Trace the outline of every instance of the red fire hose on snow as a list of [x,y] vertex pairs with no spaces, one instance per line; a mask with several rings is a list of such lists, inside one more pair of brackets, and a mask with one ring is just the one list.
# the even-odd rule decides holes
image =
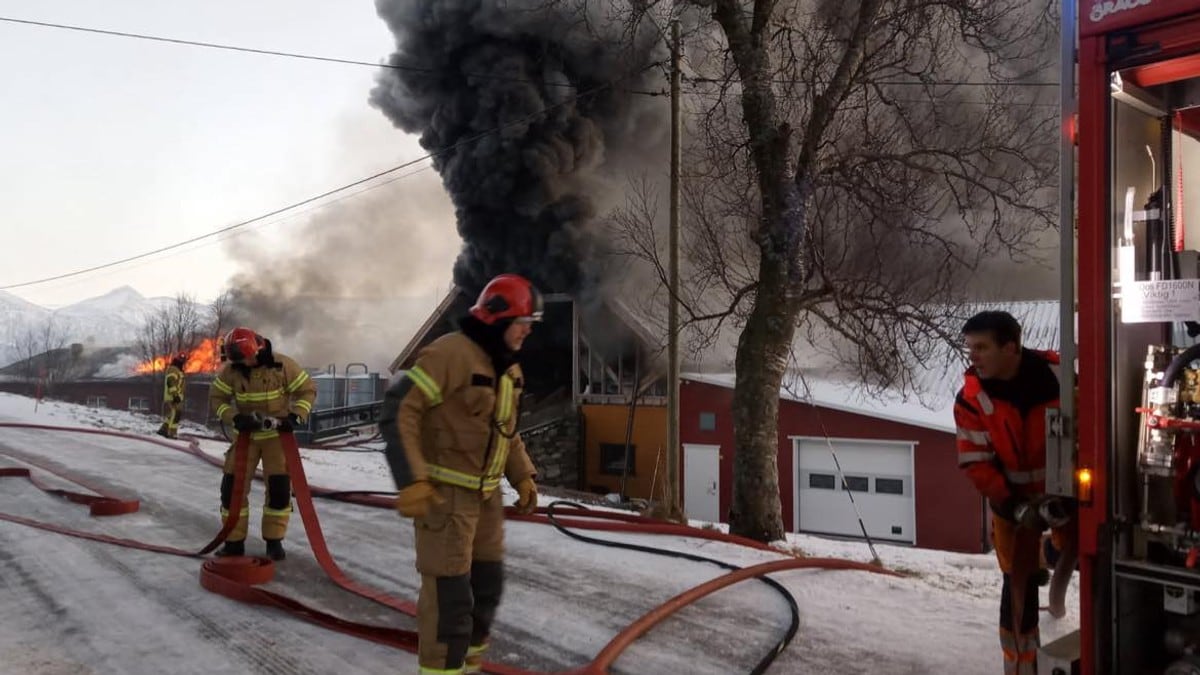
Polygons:
[[[564,518],[554,513],[557,505],[585,508],[568,502],[556,502],[536,514],[522,515],[506,508],[507,518],[552,524],[562,533],[585,542],[712,563],[734,570],[682,593],[656,608],[617,634],[591,662],[569,673],[593,675],[606,674],[621,653],[645,633],[682,608],[718,590],[746,579],[758,578],[784,595],[793,614],[786,637],[761,660],[751,673],[762,673],[789,642],[799,626],[795,599],[781,585],[763,575],[795,569],[859,570],[891,575],[897,573],[874,566],[845,560],[816,558],[780,560],[743,568],[696,555],[592,538],[567,529],[668,534],[728,542],[776,552],[760,542],[708,530],[657,521],[632,514],[589,512],[584,517]],[[309,607],[299,601],[260,587],[274,576],[272,560],[253,557],[208,558],[201,567],[200,582],[203,588],[243,602],[275,607],[332,630],[413,652],[417,645],[416,632],[350,621]],[[325,542],[313,503],[313,497],[324,497],[373,507],[392,508],[394,499],[379,493],[335,491],[308,485],[294,436],[281,434],[296,503],[316,560],[335,585],[413,617],[417,611],[414,603],[350,579],[336,564]],[[242,507],[248,439],[244,434],[234,445],[236,468],[229,514],[214,539],[197,551],[88,532],[0,512],[0,520],[106,543],[186,557],[202,557],[220,545],[232,530]],[[0,454],[83,487],[95,495],[52,487],[35,477],[29,468],[0,468],[0,477],[23,477],[45,492],[89,507],[93,516],[114,515],[136,512],[139,501],[112,495],[42,461],[14,451],[0,450]],[[219,466],[223,463],[201,451],[195,439],[184,446],[150,437],[112,431],[22,423],[0,422],[3,427],[103,435],[138,440],[191,454]],[[492,662],[484,665],[485,672],[501,675],[536,675],[530,671]]]

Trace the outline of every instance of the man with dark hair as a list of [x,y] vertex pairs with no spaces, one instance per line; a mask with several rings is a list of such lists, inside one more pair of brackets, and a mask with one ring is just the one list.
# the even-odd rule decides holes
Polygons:
[[536,472],[517,430],[519,399],[524,380],[516,356],[543,311],[541,294],[525,277],[502,273],[486,285],[456,332],[440,337],[419,352],[414,366],[398,375],[387,391],[379,422],[388,462],[399,490],[395,508],[405,517],[414,518],[416,566],[422,578],[418,601],[419,671],[422,675],[455,675],[480,672],[503,586],[503,505],[499,487],[503,475],[518,491],[517,511],[530,514],[537,506]]
[[[1000,617],[1000,634],[1006,674],[1031,675],[1036,672],[1036,654],[1040,643],[1038,627],[1038,576],[1042,532],[1051,527],[1061,549],[1071,524],[1071,505],[1058,498],[1045,496],[1046,436],[1045,411],[1059,406],[1058,354],[1053,351],[1036,351],[1021,347],[1021,325],[1006,311],[990,311],[978,313],[966,322],[962,331],[971,364],[954,404],[959,466],[987,501],[992,512],[993,543],[1003,577]],[[1053,612],[1056,591],[1066,589],[1057,569],[1051,592]]]

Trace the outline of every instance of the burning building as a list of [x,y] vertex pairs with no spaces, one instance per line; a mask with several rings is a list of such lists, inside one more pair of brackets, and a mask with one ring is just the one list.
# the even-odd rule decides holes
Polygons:
[[[641,170],[669,138],[664,100],[639,95],[659,85],[667,51],[651,23],[631,32],[597,3],[567,1],[551,4],[538,0],[376,0],[377,12],[396,36],[396,48],[369,99],[400,129],[420,136],[454,204],[463,247],[453,268],[456,286],[392,364],[393,371],[410,367],[419,348],[450,330],[488,280],[500,273],[518,273],[530,279],[548,296],[545,317],[522,349],[526,386],[520,429],[544,480],[561,486],[650,497],[655,466],[666,466],[655,454],[666,443],[665,388],[654,340],[609,292],[603,243],[594,216],[623,197],[610,186]],[[634,454],[647,453],[636,476],[624,475],[626,447]]]

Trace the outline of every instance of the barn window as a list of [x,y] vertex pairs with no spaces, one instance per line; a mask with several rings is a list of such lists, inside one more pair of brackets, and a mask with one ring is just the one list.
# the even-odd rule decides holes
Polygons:
[[715,431],[716,427],[716,415],[712,412],[701,412],[699,415],[699,431]]
[[864,492],[869,492],[869,478],[862,476],[845,476],[845,488],[851,491]]
[[830,474],[826,474],[810,473],[809,478],[809,487],[819,489],[827,489],[831,490],[835,489],[836,481],[834,476]]
[[[625,459],[625,443],[601,443],[600,448],[600,474],[622,476]],[[629,460],[629,476],[636,476],[636,445],[630,445]]]
[[133,411],[149,411],[150,409],[149,399],[145,397],[130,397],[128,400],[128,410]]
[[904,495],[904,482],[902,479],[888,478],[875,478],[875,492],[879,494],[883,494]]
[[98,408],[103,408],[107,407],[107,401],[105,396],[87,396],[87,401],[86,405],[89,407]]

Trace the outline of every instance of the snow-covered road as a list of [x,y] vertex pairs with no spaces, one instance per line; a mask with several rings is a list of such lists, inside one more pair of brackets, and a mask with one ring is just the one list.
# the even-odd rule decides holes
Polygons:
[[[404,652],[321,629],[275,610],[244,605],[207,592],[197,582],[200,560],[127,549],[0,522],[0,673],[415,673],[415,657]],[[881,546],[884,562],[912,575],[901,579],[856,572],[797,571],[776,576],[796,597],[802,612],[800,632],[771,673],[999,673],[995,622],[999,579],[993,558]],[[714,566],[577,542],[544,525],[508,523],[508,583],[495,636],[494,659],[533,670],[558,671],[586,663],[627,623],[680,591],[723,573]],[[164,545],[197,549],[216,532],[219,470],[185,454],[131,439],[1,428],[0,447],[53,462],[114,492],[136,494],[142,505],[139,513],[111,518],[90,518],[85,508],[46,495],[22,480],[0,479],[0,511]],[[786,628],[786,605],[762,583],[746,582],[712,595],[655,629],[618,661],[618,673],[747,673]],[[329,548],[350,577],[403,597],[416,597],[410,525],[389,511],[323,500],[316,503]],[[413,629],[414,620],[339,589],[316,567],[297,515],[287,538],[289,558],[281,565],[271,589],[352,620]],[[305,453],[311,482],[336,488],[387,489],[386,470],[378,453]],[[150,429],[152,423],[120,412],[97,413],[61,403],[42,407],[36,418],[18,397],[0,395],[0,420]],[[682,550],[745,566],[779,557],[770,553],[679,537],[592,533],[596,537]],[[864,545],[796,536],[792,543],[808,554],[866,560]],[[256,529],[262,487],[254,486],[249,552],[261,552]],[[1060,623],[1043,616],[1043,632],[1051,637],[1075,626],[1075,610]],[[204,443],[205,451],[219,453],[220,443]],[[16,463],[0,457],[0,467]]]

